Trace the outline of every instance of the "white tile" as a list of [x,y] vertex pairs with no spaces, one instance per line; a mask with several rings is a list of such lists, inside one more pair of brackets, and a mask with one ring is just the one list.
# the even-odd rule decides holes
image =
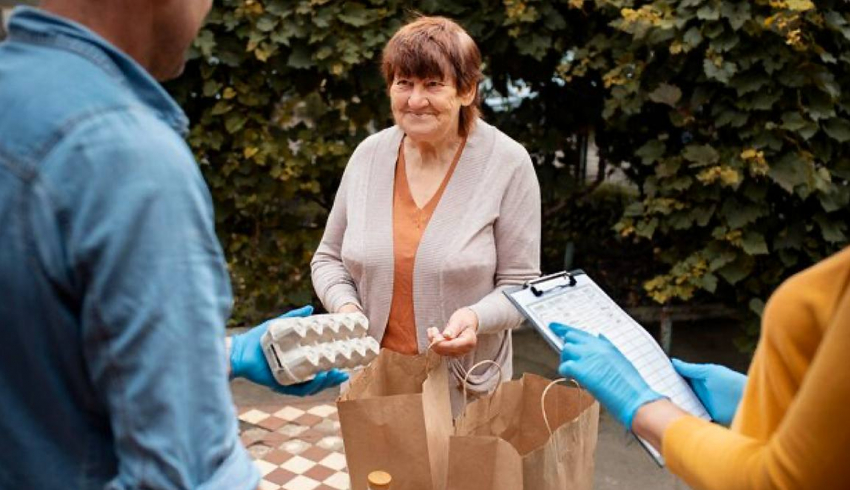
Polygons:
[[259,487],[258,485],[259,490],[278,490],[282,487],[274,483],[270,482],[266,480],[261,480]]
[[269,414],[256,409],[251,409],[238,417],[239,419],[252,424],[256,424],[260,421],[265,419],[269,417]]
[[308,413],[322,417],[326,417],[332,414],[337,412],[337,409],[331,405],[323,404],[313,407],[308,410]]
[[340,453],[335,452],[325,457],[322,461],[318,462],[325,466],[334,470],[339,471],[343,470],[346,466],[346,461],[344,455]]
[[312,490],[319,486],[321,483],[309,478],[302,475],[300,475],[295,478],[284,484],[282,488],[286,490]]
[[300,475],[312,468],[316,463],[300,456],[295,456],[282,464],[281,467],[296,474]]
[[348,474],[340,472],[338,472],[326,479],[323,483],[335,489],[340,490],[348,490],[349,488],[350,479]]
[[288,406],[273,414],[274,415],[287,421],[292,421],[303,415],[306,411]]
[[265,476],[273,471],[278,468],[278,465],[273,464],[269,462],[261,460],[255,460],[254,463],[259,470],[262,476]]

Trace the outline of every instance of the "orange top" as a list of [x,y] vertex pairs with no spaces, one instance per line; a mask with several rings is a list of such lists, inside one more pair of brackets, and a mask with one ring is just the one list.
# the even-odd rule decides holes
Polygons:
[[381,342],[381,346],[400,353],[411,355],[419,354],[413,299],[413,275],[416,251],[425,230],[458,162],[466,141],[461,142],[441,185],[422,209],[416,205],[409,188],[404,157],[404,140],[402,140],[397,161],[394,186],[393,214],[394,277],[392,298],[387,327]]

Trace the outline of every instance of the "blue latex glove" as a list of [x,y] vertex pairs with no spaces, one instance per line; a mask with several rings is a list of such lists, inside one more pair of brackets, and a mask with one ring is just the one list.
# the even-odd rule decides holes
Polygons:
[[745,384],[747,380],[746,376],[721,365],[709,364],[696,364],[688,363],[673,358],[672,362],[675,369],[688,383],[714,420],[719,423],[727,426],[731,424],[743,394]]
[[[348,379],[348,375],[336,369],[319,373],[314,379],[307,382],[294,385],[284,386],[277,383],[267,363],[260,341],[262,336],[267,330],[269,325],[268,321],[242,334],[232,336],[230,356],[231,376],[244,378],[256,383],[270,388],[279,393],[297,396],[307,396],[315,394],[327,388],[338,385]],[[310,305],[288,312],[278,318],[303,317],[311,315],[314,309]]]
[[604,335],[596,336],[563,324],[553,323],[549,327],[555,334],[560,336],[564,341],[559,372],[562,376],[574,379],[600,401],[617,420],[630,430],[635,413],[644,404],[663,398],[663,396],[651,389],[634,367]]

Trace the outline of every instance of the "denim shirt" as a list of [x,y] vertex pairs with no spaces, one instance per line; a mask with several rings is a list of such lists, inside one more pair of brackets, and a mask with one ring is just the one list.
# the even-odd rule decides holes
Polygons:
[[106,488],[111,489],[228,489],[255,488],[260,478],[238,438],[235,413],[228,383],[223,331],[233,302],[227,270],[215,232],[210,195],[183,136],[187,127],[186,117],[164,90],[137,63],[85,27],[33,8],[18,8],[8,22],[9,38],[0,45],[0,450],[0,489]]

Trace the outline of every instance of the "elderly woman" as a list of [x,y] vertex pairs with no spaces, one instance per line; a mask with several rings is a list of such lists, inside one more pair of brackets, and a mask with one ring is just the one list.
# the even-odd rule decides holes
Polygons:
[[529,155],[521,145],[479,118],[480,52],[471,37],[456,23],[440,17],[421,17],[400,29],[384,48],[382,65],[396,125],[371,136],[357,147],[346,168],[322,240],[312,261],[312,280],[318,296],[327,309],[334,312],[363,311],[370,320],[370,333],[386,348],[408,354],[423,353],[429,348],[449,358],[448,366],[456,382],[451,385],[453,411],[457,416],[463,405],[461,384],[469,368],[480,360],[494,360],[502,369],[489,364],[470,374],[467,385],[471,394],[486,394],[512,375],[512,348],[510,331],[523,321],[501,290],[539,276],[540,216],[539,186]]

